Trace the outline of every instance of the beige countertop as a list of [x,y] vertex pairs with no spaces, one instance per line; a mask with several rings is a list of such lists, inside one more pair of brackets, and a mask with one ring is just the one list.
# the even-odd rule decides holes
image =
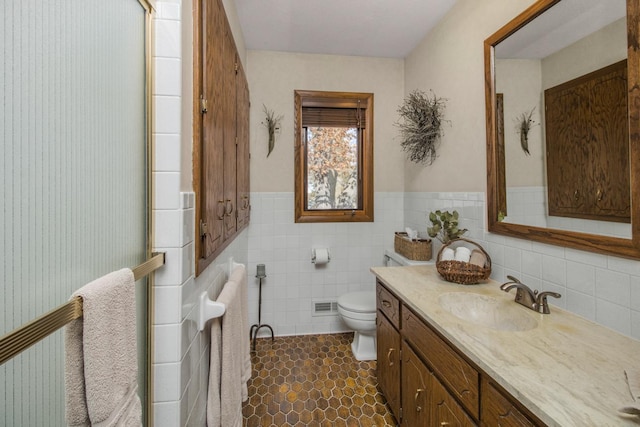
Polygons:
[[[392,291],[427,322],[437,330],[479,367],[544,422],[551,426],[640,426],[640,416],[632,416],[619,413],[618,408],[632,401],[623,370],[635,369],[635,374],[640,375],[640,342],[552,305],[550,314],[539,314],[514,302],[515,288],[507,294],[499,289],[500,283],[493,281],[476,285],[460,285],[444,281],[433,266],[411,266],[407,267],[375,267],[370,270]],[[521,314],[537,321],[537,327],[526,331],[507,331],[497,330],[460,319],[443,308],[438,301],[439,296],[449,292],[472,292],[492,297],[508,310],[521,309]]]

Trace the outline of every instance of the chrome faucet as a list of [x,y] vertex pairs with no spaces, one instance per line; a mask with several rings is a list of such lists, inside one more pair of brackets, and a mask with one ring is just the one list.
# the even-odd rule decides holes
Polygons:
[[538,293],[538,290],[532,290],[526,285],[514,277],[510,275],[506,277],[511,281],[505,283],[500,286],[500,289],[508,293],[511,289],[516,288],[517,290],[515,298],[515,302],[516,302],[532,310],[544,314],[549,314],[550,312],[547,300],[548,295],[556,298],[560,298],[561,294],[549,291]]

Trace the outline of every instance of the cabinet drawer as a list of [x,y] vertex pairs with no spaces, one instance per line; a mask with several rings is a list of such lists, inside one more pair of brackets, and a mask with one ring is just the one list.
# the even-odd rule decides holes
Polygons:
[[512,401],[505,396],[489,381],[485,379],[482,384],[482,425],[488,427],[493,426],[516,427],[533,427],[537,425],[529,420]]
[[394,327],[398,329],[400,328],[400,304],[399,300],[386,289],[383,285],[378,282],[377,285],[376,297],[378,310],[385,314]]
[[403,306],[402,334],[431,367],[440,379],[449,390],[469,412],[475,419],[479,419],[479,373],[460,356],[429,327],[417,316],[408,309]]

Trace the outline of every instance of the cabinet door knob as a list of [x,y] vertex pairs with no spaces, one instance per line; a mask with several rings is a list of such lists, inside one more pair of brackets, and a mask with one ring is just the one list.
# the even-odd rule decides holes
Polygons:
[[390,348],[387,355],[388,362],[388,366],[392,366],[394,365],[394,361],[390,359],[392,354],[395,350],[394,348]]
[[389,301],[385,300],[383,300],[382,303],[383,306],[387,308],[390,308],[391,307],[391,303]]
[[419,404],[418,406],[418,401],[420,393],[425,391],[424,389],[420,388],[418,389],[417,389],[415,394],[414,399],[416,406],[416,411],[419,412],[423,409],[422,408]]
[[[218,203],[218,209],[217,216],[218,220],[223,220],[226,210],[225,203],[224,205],[224,200],[219,200]],[[222,211],[220,211],[220,207],[222,207]]]
[[225,205],[225,213],[228,217],[229,216],[233,213],[234,209],[233,202],[229,199],[227,199]]
[[449,423],[444,421],[440,423],[440,426],[447,426],[451,424]]
[[597,201],[602,201],[603,197],[603,191],[600,189],[598,189],[596,193],[596,197]]

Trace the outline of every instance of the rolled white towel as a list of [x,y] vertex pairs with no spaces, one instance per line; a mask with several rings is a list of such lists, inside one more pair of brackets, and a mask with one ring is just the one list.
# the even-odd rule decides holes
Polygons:
[[471,252],[469,248],[463,246],[456,248],[454,259],[457,261],[465,262],[469,262],[471,254]]
[[441,261],[449,261],[454,260],[455,256],[455,253],[453,249],[451,248],[445,248],[442,253],[441,256]]

